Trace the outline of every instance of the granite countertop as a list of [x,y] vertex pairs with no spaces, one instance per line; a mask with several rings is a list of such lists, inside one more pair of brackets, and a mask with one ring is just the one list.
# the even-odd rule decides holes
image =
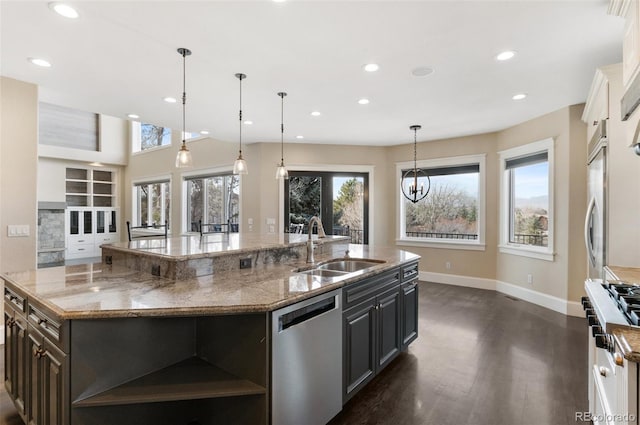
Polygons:
[[[279,248],[289,246],[298,246],[305,245],[308,240],[308,234],[283,234],[233,233],[213,233],[203,235],[185,236],[162,239],[139,239],[128,242],[113,243],[108,245],[110,249],[126,253],[154,255],[171,258],[176,260],[220,256],[236,253],[250,252],[255,250]],[[349,238],[345,236],[338,236],[328,235],[322,239],[313,234],[313,241],[317,244],[325,244],[340,241],[348,242]]]
[[618,280],[626,282],[630,284],[640,284],[640,268],[625,267],[610,265],[606,267],[614,277]]
[[[259,268],[227,271],[213,276],[204,276],[183,280],[173,280],[126,268],[99,263],[73,266],[64,266],[20,272],[5,273],[0,276],[15,285],[31,299],[35,300],[51,310],[60,320],[150,316],[193,316],[198,315],[267,312],[340,287],[361,279],[418,259],[418,255],[390,247],[375,247],[359,245],[349,245],[350,257],[381,260],[386,261],[371,268],[339,277],[321,277],[296,273],[297,269],[310,266],[303,261],[296,261],[274,264]],[[316,256],[317,263],[344,256],[344,245],[336,246],[329,244],[322,254]]]

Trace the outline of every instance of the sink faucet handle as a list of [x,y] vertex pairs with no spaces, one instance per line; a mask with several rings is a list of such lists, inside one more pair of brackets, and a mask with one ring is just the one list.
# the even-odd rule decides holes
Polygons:
[[350,250],[348,248],[346,251],[345,249],[345,253],[344,257],[346,258],[350,258],[349,257]]

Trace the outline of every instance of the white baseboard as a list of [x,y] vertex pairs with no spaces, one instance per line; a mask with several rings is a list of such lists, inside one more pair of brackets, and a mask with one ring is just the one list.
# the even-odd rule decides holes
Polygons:
[[583,316],[582,307],[580,303],[563,299],[516,285],[491,279],[421,271],[419,274],[419,279],[424,281],[489,290],[493,290],[552,310],[567,315],[581,317]]
[[419,280],[424,281],[446,284],[458,286],[470,287],[472,288],[490,290],[496,290],[496,285],[495,280],[489,279],[441,273],[419,271]]

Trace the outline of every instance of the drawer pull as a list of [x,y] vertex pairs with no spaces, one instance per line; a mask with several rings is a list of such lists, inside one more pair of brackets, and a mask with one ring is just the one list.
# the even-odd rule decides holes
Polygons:
[[38,348],[34,350],[33,355],[36,358],[41,358],[45,356],[46,350],[45,350],[41,348]]
[[602,366],[599,368],[599,372],[601,376],[606,377],[607,377],[608,373],[608,369],[606,367]]
[[11,318],[7,320],[7,323],[6,323],[9,328],[13,328],[13,327],[15,324],[15,319],[13,318]]

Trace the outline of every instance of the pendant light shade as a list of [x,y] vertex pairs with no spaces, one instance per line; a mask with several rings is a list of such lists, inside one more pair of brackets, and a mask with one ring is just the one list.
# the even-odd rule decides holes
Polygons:
[[283,114],[283,110],[284,98],[288,94],[284,92],[280,92],[276,94],[281,98],[281,160],[276,170],[276,179],[288,179],[289,177],[288,172],[284,164],[283,153],[283,139],[284,133]]
[[234,164],[233,170],[233,174],[240,175],[244,175],[248,174],[248,170],[246,162],[242,155],[242,127],[243,123],[242,108],[242,80],[246,78],[246,74],[236,73],[235,77],[239,79],[240,84],[239,119],[239,155]]
[[[417,168],[417,130],[421,129],[421,125],[413,125],[409,128],[414,131],[414,168],[404,172],[401,181],[401,189],[405,198],[413,203],[416,203],[425,198],[429,194],[431,184],[429,175],[423,170]],[[425,178],[427,183],[426,190],[424,183]],[[422,180],[420,185],[418,180]]]
[[192,52],[186,48],[180,48],[176,50],[183,58],[183,82],[182,105],[182,145],[176,157],[175,167],[180,168],[187,168],[192,166],[193,164],[192,156],[186,145],[185,119],[186,111],[186,56],[191,55]]

